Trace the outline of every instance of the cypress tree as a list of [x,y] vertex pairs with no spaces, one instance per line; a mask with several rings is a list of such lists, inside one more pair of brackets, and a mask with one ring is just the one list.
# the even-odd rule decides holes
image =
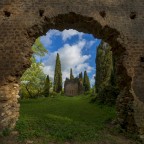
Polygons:
[[112,55],[111,48],[109,45],[103,42],[101,42],[101,43],[97,50],[96,65],[96,79],[95,83],[97,95],[97,100],[101,103],[109,104],[110,105],[115,104],[117,96],[118,96],[119,92],[119,88],[118,88],[116,83],[115,66],[115,62]]
[[109,84],[110,79],[113,67],[112,56],[111,47],[106,43],[104,43],[103,40],[97,50],[96,63],[96,92],[99,93],[103,88]]
[[45,81],[44,91],[45,97],[49,96],[50,85],[50,81],[49,76],[48,74]]
[[82,81],[83,77],[82,71],[79,75],[79,77]]
[[73,72],[72,71],[72,67],[70,70],[70,80],[74,79]]
[[58,93],[62,91],[62,77],[61,66],[60,57],[58,53],[57,54],[55,68],[54,81],[54,86],[53,90]]
[[90,83],[89,78],[86,71],[84,73],[84,80],[83,84],[85,91],[89,91],[90,89]]

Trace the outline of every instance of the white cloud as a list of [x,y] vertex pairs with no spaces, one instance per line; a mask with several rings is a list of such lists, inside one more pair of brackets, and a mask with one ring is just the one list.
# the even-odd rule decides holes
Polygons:
[[80,40],[81,38],[82,40],[82,35],[83,37],[84,33],[76,31],[77,30],[69,29],[70,30],[66,30],[62,31],[61,35],[62,33],[62,37],[63,41],[67,41],[65,40],[69,39],[74,36],[78,35]]
[[92,56],[88,55],[84,55],[83,56],[82,51],[86,44],[86,42],[85,40],[81,40],[76,44],[72,45],[66,44],[61,48],[59,50],[52,53],[50,53],[44,58],[47,59],[43,62],[44,64],[44,72],[45,74],[49,74],[52,80],[54,77],[54,70],[55,66],[56,54],[59,53],[61,61],[62,70],[63,80],[64,81],[66,77],[69,77],[70,69],[71,68],[73,68],[73,72],[74,76],[78,76],[79,73],[85,71],[83,70],[87,70],[88,74],[89,73],[94,69],[87,63],[87,60]]
[[41,41],[44,45],[45,47],[49,47],[52,43],[51,37],[52,38],[54,36],[61,36],[63,41],[65,42],[67,39],[71,39],[72,37],[77,35],[81,41],[83,34],[84,36],[84,33],[76,31],[77,30],[70,29],[68,30],[63,30],[62,32],[57,30],[49,30],[46,34],[46,35],[41,37]]
[[54,36],[59,36],[61,34],[60,31],[56,30],[50,30],[45,34],[47,35],[41,36],[41,41],[44,45],[45,47],[49,47],[52,43],[51,37],[52,38]]
[[94,44],[96,41],[93,40],[88,42],[88,47],[91,48]]
[[79,72],[84,72],[86,69],[87,73],[90,73],[94,68],[88,65],[90,64],[86,63],[82,63],[78,65],[77,64],[76,71]]

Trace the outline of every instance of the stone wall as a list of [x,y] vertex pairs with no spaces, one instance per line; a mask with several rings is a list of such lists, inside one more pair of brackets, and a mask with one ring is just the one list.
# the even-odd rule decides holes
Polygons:
[[19,106],[18,102],[19,94],[18,96],[19,90],[19,85],[14,83],[9,83],[11,84],[5,85],[0,87],[0,130],[4,130],[4,128],[10,128],[10,129],[15,127],[15,124],[18,119],[19,113]]
[[74,96],[78,95],[78,83],[69,83],[67,85],[66,84],[64,89],[65,95],[70,96]]
[[76,96],[83,93],[84,92],[83,88],[83,84],[81,79],[77,78],[71,79],[66,78],[64,85],[64,91],[65,95],[70,96]]
[[17,99],[19,79],[23,73],[30,65],[30,59],[32,52],[31,47],[36,38],[46,33],[50,29],[54,28],[60,30],[73,28],[79,31],[93,34],[96,38],[100,38],[111,45],[114,56],[116,60],[116,67],[119,86],[121,87],[121,93],[117,102],[117,109],[120,125],[128,131],[140,132],[140,134],[144,134],[144,124],[143,126],[144,118],[144,27],[144,1],[142,0],[76,0],[34,0],[1,0],[0,3],[0,73],[0,131],[7,127],[13,127],[18,117],[18,108]]

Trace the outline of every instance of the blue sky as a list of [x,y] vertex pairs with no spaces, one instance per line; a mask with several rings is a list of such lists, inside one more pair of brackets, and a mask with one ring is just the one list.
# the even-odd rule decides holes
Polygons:
[[81,72],[87,71],[92,85],[94,84],[95,67],[96,49],[100,43],[102,41],[101,40],[94,38],[93,35],[89,34],[82,33],[72,29],[68,29],[70,30],[65,30],[61,32],[57,30],[49,30],[46,34],[45,36],[41,36],[40,40],[44,46],[48,51],[49,52],[45,56],[40,58],[44,66],[43,70],[45,74],[48,74],[53,81],[55,64],[56,54],[59,53],[61,61],[62,73],[63,79],[63,83],[66,77],[69,77],[70,69],[71,68],[73,69],[73,73],[75,77]]

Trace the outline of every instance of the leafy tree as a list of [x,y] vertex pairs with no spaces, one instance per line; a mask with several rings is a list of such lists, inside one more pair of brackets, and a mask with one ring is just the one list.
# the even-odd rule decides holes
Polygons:
[[98,48],[97,50],[96,63],[96,91],[97,93],[107,85],[108,85],[110,80],[111,74],[113,68],[112,57],[111,47],[106,43],[102,42]]
[[33,56],[42,56],[40,57],[44,56],[45,56],[45,55],[48,51],[47,50],[43,45],[40,40],[40,38],[37,38],[35,42],[32,47],[32,50],[34,54]]
[[97,50],[96,65],[96,75],[95,80],[96,78],[95,85],[97,94],[97,98],[100,103],[109,104],[114,104],[119,93],[119,89],[117,85],[116,84],[116,80],[114,67],[114,63],[112,55],[111,48],[107,43],[101,42],[101,43]]
[[83,84],[85,91],[89,91],[90,89],[90,83],[89,78],[86,71],[84,73],[84,79]]
[[54,92],[57,92],[58,93],[62,91],[62,77],[61,66],[60,57],[58,53],[57,54],[55,68],[54,81],[54,89],[53,87]]
[[47,51],[44,47],[40,41],[40,38],[37,38],[33,46],[32,45],[32,49],[34,53],[31,58],[30,61],[31,59],[31,67],[27,69],[21,78],[21,80],[20,95],[23,97],[34,98],[40,96],[43,92],[43,90],[45,78],[46,77],[42,70],[43,66],[41,62],[37,62],[35,57],[38,56],[44,56],[47,52]]
[[49,76],[48,74],[45,81],[44,92],[45,97],[49,96],[49,92],[50,94],[49,90],[50,92],[51,82]]
[[45,75],[42,70],[42,64],[40,63],[33,62],[31,65],[31,67],[25,71],[25,72],[21,78],[21,94],[24,94],[24,97],[33,98],[35,98],[39,96],[43,93],[43,89],[44,85]]
[[74,79],[73,72],[72,71],[72,67],[70,70],[70,78],[71,80]]

